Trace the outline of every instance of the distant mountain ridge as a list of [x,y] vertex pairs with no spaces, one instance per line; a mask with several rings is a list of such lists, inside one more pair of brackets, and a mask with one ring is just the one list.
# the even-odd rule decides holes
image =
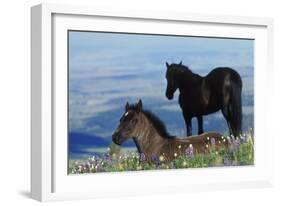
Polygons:
[[[110,138],[104,138],[96,135],[86,134],[78,132],[70,132],[69,137],[69,152],[72,153],[84,153],[84,151],[83,149],[87,148],[96,147],[94,148],[108,147],[112,142]],[[133,142],[131,141],[126,143],[122,146],[134,146]]]
[[79,153],[83,152],[83,148],[88,147],[105,147],[109,145],[111,143],[98,136],[94,135],[85,134],[77,132],[71,132],[69,135],[69,149],[71,153]]

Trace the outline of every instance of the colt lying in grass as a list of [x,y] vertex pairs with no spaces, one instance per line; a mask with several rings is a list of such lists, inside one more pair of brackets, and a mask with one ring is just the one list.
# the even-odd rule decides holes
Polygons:
[[160,157],[162,162],[170,162],[178,156],[186,153],[203,154],[209,153],[213,149],[228,148],[229,143],[220,133],[214,132],[208,132],[201,134],[182,138],[178,138],[169,134],[167,131],[165,126],[160,119],[148,110],[143,110],[142,102],[141,100],[136,104],[130,105],[127,103],[125,107],[125,112],[121,117],[119,126],[113,134],[112,139],[114,143],[120,145],[131,137],[134,141],[139,153],[143,155],[146,162],[153,162],[154,157]]

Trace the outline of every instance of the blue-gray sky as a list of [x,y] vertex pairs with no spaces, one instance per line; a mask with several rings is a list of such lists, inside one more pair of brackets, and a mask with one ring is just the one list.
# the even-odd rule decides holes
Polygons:
[[[177,63],[181,61],[197,74],[205,75],[214,68],[220,66],[226,66],[231,67],[238,71],[242,77],[243,81],[243,95],[249,95],[253,99],[253,52],[254,40],[248,40],[213,38],[188,37],[149,35],[123,34],[95,32],[79,32],[71,31],[69,34],[69,103],[70,131],[76,131],[99,135],[102,137],[109,137],[116,126],[113,122],[109,127],[102,126],[110,119],[117,121],[122,112],[126,101],[134,102],[142,97],[145,107],[164,117],[172,112],[181,115],[176,96],[173,101],[168,101],[165,97],[165,90],[166,86],[165,73],[166,69],[165,62],[171,63],[173,62]],[[244,108],[245,113],[252,112],[252,106],[245,103]],[[172,131],[174,127],[167,123],[167,125]],[[183,124],[178,126],[184,130]]]

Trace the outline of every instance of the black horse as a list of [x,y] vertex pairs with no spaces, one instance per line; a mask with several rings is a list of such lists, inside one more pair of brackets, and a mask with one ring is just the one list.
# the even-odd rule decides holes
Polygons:
[[242,81],[240,75],[233,69],[226,67],[219,67],[212,70],[209,74],[204,77],[194,73],[186,66],[182,65],[182,61],[178,64],[172,64],[170,65],[166,62],[167,69],[166,74],[167,83],[166,96],[169,100],[173,99],[174,92],[179,88],[179,104],[182,110],[183,116],[186,124],[188,136],[192,135],[192,128],[191,121],[193,117],[196,117],[198,121],[198,134],[203,133],[203,116],[221,110],[227,122],[230,133],[236,137],[241,133],[242,115],[241,95],[242,87]]

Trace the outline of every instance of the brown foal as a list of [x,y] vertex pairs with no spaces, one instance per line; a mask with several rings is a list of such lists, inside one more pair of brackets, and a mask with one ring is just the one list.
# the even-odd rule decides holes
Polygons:
[[216,149],[229,146],[227,139],[217,132],[206,132],[199,135],[190,136],[181,138],[172,136],[168,133],[164,124],[159,118],[149,111],[143,109],[141,100],[136,104],[132,105],[126,104],[125,111],[120,120],[120,124],[112,136],[113,142],[120,145],[129,138],[133,138],[139,153],[144,155],[147,162],[152,162],[153,156],[161,157],[161,161],[168,162],[181,155],[189,153],[198,154],[204,154],[209,153],[212,149]]

